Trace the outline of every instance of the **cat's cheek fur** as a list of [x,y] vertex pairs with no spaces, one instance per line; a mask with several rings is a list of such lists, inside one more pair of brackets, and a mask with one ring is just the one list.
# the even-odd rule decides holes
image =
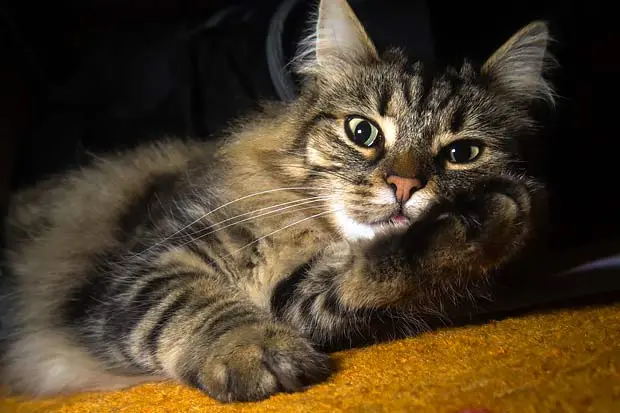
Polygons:
[[376,230],[374,226],[357,222],[347,215],[343,207],[342,207],[333,215],[335,216],[336,224],[344,238],[351,241],[366,240],[372,240],[376,235]]
[[417,222],[425,218],[432,208],[440,201],[435,191],[434,185],[428,183],[427,186],[415,192],[405,204],[403,208],[404,210],[404,215],[413,223]]

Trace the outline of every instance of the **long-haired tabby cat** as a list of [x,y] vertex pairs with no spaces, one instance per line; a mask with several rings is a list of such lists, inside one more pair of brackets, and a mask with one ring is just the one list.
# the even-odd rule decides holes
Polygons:
[[315,30],[295,62],[305,79],[300,97],[292,103],[268,103],[260,113],[241,119],[219,143],[167,141],[94,161],[91,166],[49,179],[15,195],[9,209],[6,237],[7,273],[11,281],[6,344],[2,362],[4,382],[16,391],[42,395],[69,391],[118,388],[153,379],[173,379],[199,389],[222,401],[259,400],[279,391],[296,391],[331,374],[330,359],[323,351],[338,343],[380,339],[380,325],[389,325],[388,334],[414,331],[419,315],[440,311],[446,303],[481,292],[489,278],[518,255],[532,238],[540,185],[522,171],[517,142],[534,127],[528,110],[534,100],[552,101],[552,90],[543,78],[549,37],[545,23],[535,21],[518,32],[480,67],[469,62],[436,73],[421,63],[411,64],[395,49],[379,55],[345,0],[321,0]]

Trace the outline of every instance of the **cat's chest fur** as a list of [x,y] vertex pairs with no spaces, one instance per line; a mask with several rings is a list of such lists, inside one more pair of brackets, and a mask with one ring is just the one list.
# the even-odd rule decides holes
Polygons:
[[288,277],[318,254],[323,250],[330,238],[325,228],[315,222],[313,226],[309,224],[295,230],[262,239],[255,244],[254,248],[250,248],[244,258],[237,264],[246,268],[246,276],[239,280],[239,286],[250,298],[259,307],[269,310],[273,293],[278,284]]

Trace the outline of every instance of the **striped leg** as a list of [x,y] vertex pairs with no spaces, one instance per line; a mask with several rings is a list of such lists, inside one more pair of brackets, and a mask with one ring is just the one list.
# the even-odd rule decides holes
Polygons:
[[141,276],[130,290],[116,296],[112,305],[106,307],[103,341],[114,364],[121,360],[145,372],[163,375],[202,390],[222,402],[259,400],[279,391],[298,391],[308,384],[325,379],[330,373],[328,356],[315,350],[310,342],[288,326],[275,322],[267,312],[257,307],[229,284],[190,270],[182,272],[176,269]]

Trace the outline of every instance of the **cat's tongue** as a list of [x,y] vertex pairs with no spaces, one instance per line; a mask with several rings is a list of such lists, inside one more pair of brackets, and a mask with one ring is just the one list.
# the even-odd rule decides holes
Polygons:
[[391,218],[392,221],[397,224],[405,224],[409,223],[409,219],[403,215],[397,215]]

